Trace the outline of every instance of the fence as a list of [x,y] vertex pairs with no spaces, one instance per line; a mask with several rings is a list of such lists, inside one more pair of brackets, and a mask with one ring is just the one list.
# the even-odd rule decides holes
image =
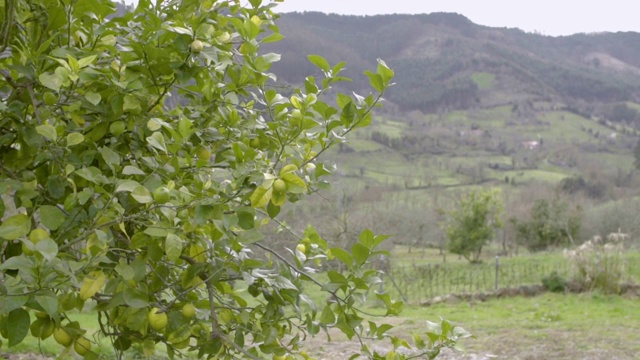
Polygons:
[[479,293],[490,292],[500,288],[510,288],[524,285],[541,284],[543,278],[547,277],[554,271],[566,279],[570,276],[570,266],[567,261],[555,262],[513,262],[501,263],[497,257],[496,262],[479,264],[444,264],[418,265],[394,264],[389,270],[389,277],[392,281],[386,281],[387,290],[391,292],[398,292],[407,302],[415,303],[438,296],[454,293]]

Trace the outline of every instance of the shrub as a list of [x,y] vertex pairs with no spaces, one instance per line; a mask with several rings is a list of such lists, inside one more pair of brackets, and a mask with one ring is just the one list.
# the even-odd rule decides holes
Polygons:
[[542,283],[544,287],[547,291],[554,292],[564,292],[566,285],[566,280],[562,277],[554,270],[550,275],[542,279]]
[[570,261],[574,269],[574,277],[573,279],[580,288],[591,290],[599,290],[605,293],[618,293],[620,289],[620,285],[625,274],[625,268],[622,256],[624,249],[624,242],[629,236],[619,231],[616,233],[611,233],[604,239],[599,236],[595,236],[580,246],[573,250],[565,250],[565,255]]

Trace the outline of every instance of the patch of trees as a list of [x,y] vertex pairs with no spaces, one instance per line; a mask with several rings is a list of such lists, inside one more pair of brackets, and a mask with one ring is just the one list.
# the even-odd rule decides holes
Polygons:
[[579,209],[575,211],[570,211],[566,203],[558,200],[553,200],[539,199],[534,202],[529,212],[529,217],[525,219],[510,218],[510,222],[514,225],[518,237],[517,241],[531,251],[541,251],[551,248],[555,248],[569,244],[574,242],[580,232],[581,222],[581,213]]
[[601,199],[606,195],[607,187],[604,183],[597,181],[587,181],[584,177],[580,175],[564,178],[560,183],[560,189],[564,192],[568,194],[575,194],[581,192],[591,198],[596,199]]

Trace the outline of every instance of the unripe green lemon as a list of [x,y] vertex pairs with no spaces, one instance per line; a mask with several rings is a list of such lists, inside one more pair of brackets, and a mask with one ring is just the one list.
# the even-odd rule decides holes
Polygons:
[[166,313],[158,313],[159,309],[154,307],[150,311],[148,315],[148,318],[149,324],[154,330],[159,331],[163,330],[167,325],[168,323],[168,318]]
[[296,247],[296,249],[300,252],[304,254],[305,252],[306,254],[306,246],[303,244],[298,244]]
[[53,336],[56,342],[63,346],[67,347],[73,343],[73,340],[69,334],[61,327],[56,327],[53,332]]
[[211,150],[203,146],[200,147],[196,149],[196,156],[201,160],[209,160],[212,154]]
[[159,204],[163,204],[169,202],[171,197],[170,192],[168,188],[164,186],[160,186],[154,190],[153,195],[154,202],[158,203]]
[[37,228],[33,230],[32,230],[29,235],[29,240],[35,244],[36,244],[40,241],[46,239],[50,237],[47,231],[41,228]]
[[204,44],[199,40],[195,40],[191,43],[190,47],[192,52],[196,53],[200,53],[203,49],[204,48]]
[[196,313],[196,309],[194,305],[190,303],[188,303],[183,306],[181,311],[184,317],[185,316],[187,318],[192,318],[194,317]]
[[90,352],[91,348],[91,342],[87,339],[83,337],[79,337],[75,342],[74,345],[74,349],[76,353],[82,356],[83,356]]
[[39,338],[43,340],[47,338],[53,334],[55,327],[54,322],[49,318],[38,318],[31,324],[30,329],[32,336]]
[[273,191],[278,194],[281,194],[285,192],[286,190],[286,183],[281,179],[276,179],[273,184]]

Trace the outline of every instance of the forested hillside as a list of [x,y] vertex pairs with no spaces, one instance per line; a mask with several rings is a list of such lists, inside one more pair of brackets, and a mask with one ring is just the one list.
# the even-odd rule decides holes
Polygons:
[[494,28],[474,24],[462,15],[447,13],[436,13],[425,15],[387,15],[362,17],[309,12],[283,14],[278,24],[286,38],[281,42],[270,46],[269,50],[283,54],[282,61],[273,66],[274,71],[284,80],[294,83],[302,82],[304,74],[313,73],[314,68],[306,59],[306,54],[323,53],[331,62],[346,61],[349,65],[346,75],[357,79],[347,87],[351,90],[363,89],[367,81],[360,75],[365,68],[373,66],[377,58],[383,58],[396,72],[397,86],[390,91],[387,98],[404,110],[418,110],[432,112],[500,105],[524,99],[560,102],[586,113],[605,112],[592,104],[631,101],[640,98],[640,76],[628,76],[640,74],[640,33],[577,34],[572,36],[553,37],[524,32],[518,29]]

